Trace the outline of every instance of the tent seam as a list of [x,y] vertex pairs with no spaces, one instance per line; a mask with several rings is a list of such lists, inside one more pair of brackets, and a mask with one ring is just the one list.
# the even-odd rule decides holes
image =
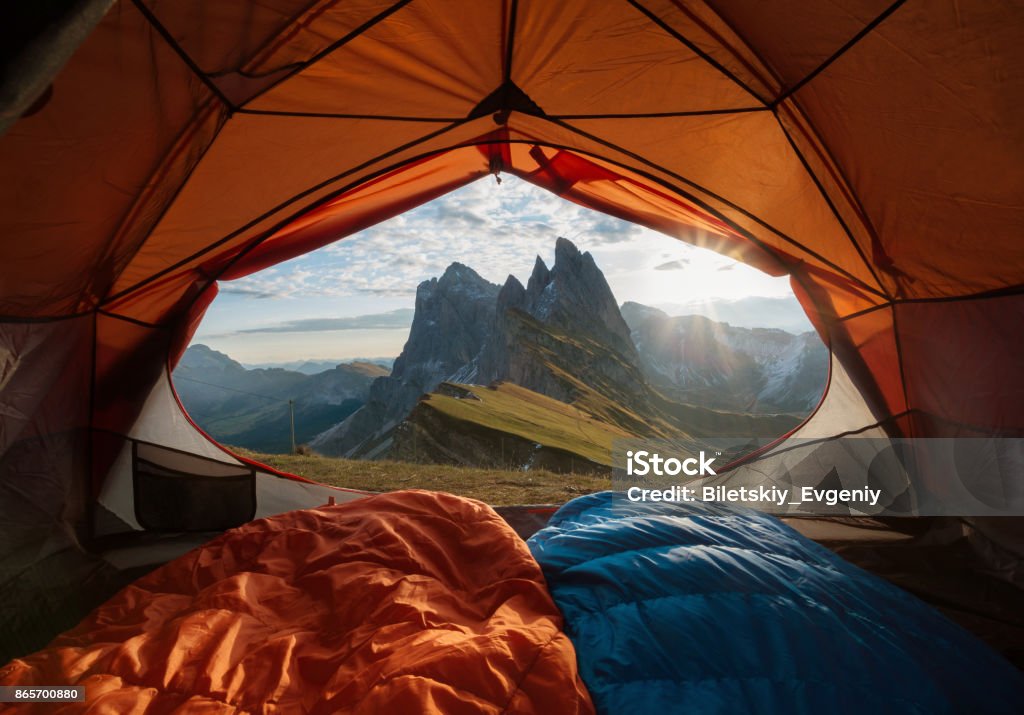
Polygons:
[[728,79],[766,107],[770,103],[755,92],[719,62],[698,47],[691,41],[643,5],[637,0],[625,0],[628,4],[632,6],[665,32],[686,47]]
[[166,324],[160,324],[152,323],[128,316],[126,316],[97,307],[92,312],[95,314],[102,315],[113,319],[120,320],[142,327],[154,330],[169,330],[170,326]]
[[[103,296],[97,295],[93,310],[97,310],[108,301],[107,294],[141,250],[145,247],[156,228],[170,210],[198,167],[214,144],[231,116],[221,116],[217,119],[218,123],[208,141],[199,154],[193,164],[184,175],[165,205],[144,236],[123,259],[123,266],[110,277],[109,284],[105,286]],[[211,106],[205,105],[196,112],[194,121],[191,121],[179,135],[170,150],[163,157],[154,174],[157,175],[167,167],[167,163],[190,134],[199,130],[208,117],[202,116]],[[124,230],[131,214],[137,208],[141,193],[114,234],[115,238]],[[155,186],[154,182],[148,181],[146,186]]]
[[838,223],[861,259],[865,267],[873,277],[886,298],[891,300],[892,296],[886,288],[859,244],[855,239],[852,232],[819,178],[783,123],[776,109],[772,109],[772,113],[781,131],[807,173],[810,177]]
[[[270,36],[244,60],[238,69],[233,71],[239,74],[251,78],[264,76],[291,66],[297,63],[292,63],[271,71],[262,75],[256,75],[244,69],[256,63],[262,63],[269,59],[280,47],[282,42],[286,42],[294,37],[300,31],[308,28],[312,21],[337,4],[338,0],[310,0],[309,3],[289,17],[276,33]],[[229,72],[223,71],[210,73],[210,77],[221,77]]]
[[[813,72],[802,80],[803,85],[810,81],[819,73],[862,39],[897,9],[904,0],[899,0],[877,17]],[[827,145],[821,142],[821,150],[834,168],[840,181],[850,188],[851,200],[856,203],[854,209],[864,223],[873,240],[877,241],[877,235],[864,208],[846,175]],[[769,75],[782,88],[784,84],[781,78],[772,67],[743,35],[718,12],[716,16],[738,38]],[[788,93],[784,90],[768,107],[779,121],[778,106],[786,97],[798,91],[799,87],[794,86]],[[674,5],[689,16],[692,20],[697,21],[678,0],[673,0]],[[865,263],[876,280],[882,285],[870,262],[862,255]],[[793,141],[783,127],[783,131],[792,145]],[[735,55],[731,48],[723,43],[723,46]],[[861,249],[854,242],[859,254]],[[793,104],[799,106],[795,99]],[[804,121],[810,122],[801,115]],[[763,78],[757,77],[763,82]]]
[[746,107],[730,109],[717,109],[668,112],[590,114],[548,114],[546,118],[564,120],[588,120],[611,119],[631,119],[664,118],[699,116],[722,116],[727,115],[771,111],[766,107],[761,106],[757,107]]
[[[885,418],[864,426],[854,429],[843,431],[827,437],[808,439],[800,444],[773,450],[753,457],[753,458],[728,465],[730,470],[743,466],[748,466],[759,462],[764,459],[786,453],[803,447],[826,443],[848,436],[859,434],[871,429],[881,427],[887,423],[909,415],[913,410],[908,409],[901,412],[890,415]],[[724,475],[726,472],[721,470]]]
[[503,86],[512,82],[512,66],[514,55],[515,34],[517,23],[519,0],[511,0],[511,4],[509,14],[509,25],[506,42],[506,50],[503,69]]
[[354,40],[409,4],[413,0],[398,0],[344,36],[336,40],[308,59],[302,62],[292,71],[271,83],[239,105],[239,108],[245,108],[274,89],[281,84],[296,76],[350,42]]
[[97,361],[98,343],[98,314],[93,312],[91,324],[90,363],[89,374],[90,373],[87,427],[88,431],[86,447],[87,451],[85,489],[86,500],[85,509],[85,536],[87,548],[95,539],[96,511],[99,495],[94,493],[96,477],[94,473],[95,467],[95,451],[94,436],[95,424]]
[[809,83],[879,26],[897,10],[905,4],[906,0],[897,0],[864,27],[817,67],[791,87],[785,90],[769,104],[770,108],[775,109],[778,105],[798,92]]
[[733,47],[733,43],[729,42],[687,7],[686,0],[670,0],[671,4],[692,22],[705,32],[748,71],[755,79],[771,92],[772,83],[781,88],[784,84],[781,79],[772,68],[738,30],[730,24],[723,16],[711,7],[707,7],[727,30],[735,35],[737,39],[756,61],[756,66],[747,60]]
[[[892,307],[892,329],[896,353],[897,364],[899,369],[901,392],[903,397],[905,410],[909,411],[913,409],[909,397],[906,372],[904,368],[904,358],[898,320],[898,312],[897,308],[894,304]],[[909,434],[905,435],[912,437],[915,431],[914,426],[914,420],[911,418],[909,426]]]
[[150,25],[164,40],[187,66],[193,75],[203,83],[228,109],[230,116],[237,108],[227,97],[208,75],[201,70],[192,58],[173,37],[170,32],[147,6],[140,0],[132,0],[133,5],[137,8]]
[[235,113],[256,116],[273,116],[354,120],[396,121],[434,123],[449,123],[465,119],[465,117],[420,117],[388,115],[350,114],[344,113],[296,112],[284,110],[268,110],[250,109],[242,107]]

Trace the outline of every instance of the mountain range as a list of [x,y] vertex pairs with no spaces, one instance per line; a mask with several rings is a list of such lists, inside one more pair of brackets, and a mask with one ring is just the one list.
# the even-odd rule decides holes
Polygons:
[[389,373],[394,363],[394,357],[373,357],[371,358],[346,358],[298,360],[283,362],[275,362],[242,364],[246,368],[252,370],[278,368],[290,371],[311,375],[334,369],[337,365],[356,363],[371,363],[386,369]]
[[698,315],[670,316],[660,310],[635,303],[625,303],[621,310],[639,354],[643,371],[652,383],[674,399],[719,409],[758,413],[785,412],[803,415],[812,410],[823,393],[828,374],[828,350],[814,331],[796,335],[777,329],[736,327]]
[[593,257],[560,237],[550,269],[538,256],[526,286],[511,274],[503,285],[491,284],[466,265],[453,262],[441,276],[419,284],[409,338],[390,370],[378,361],[345,363],[320,371],[318,361],[302,361],[290,367],[249,369],[204,345],[191,346],[173,375],[183,402],[199,424],[221,441],[266,451],[288,451],[288,400],[295,400],[297,440],[326,455],[359,458],[394,458],[515,467],[545,466],[557,470],[602,469],[609,461],[612,440],[624,437],[667,438],[727,435],[777,436],[795,425],[818,401],[827,377],[828,351],[813,332],[794,334],[775,329],[737,327],[701,316],[671,316],[658,309],[630,302],[619,306]]
[[201,344],[194,344],[186,351],[173,373],[175,389],[190,415],[203,429],[220,442],[273,453],[286,453],[291,449],[289,400],[294,401],[297,444],[307,443],[322,431],[343,420],[365,403],[374,380],[390,373],[386,367],[368,362],[355,362],[339,365],[312,375],[279,368],[248,369],[226,355]]
[[[665,341],[635,341],[657,330],[652,323],[660,312],[627,311],[637,325],[631,326],[590,254],[581,252],[568,239],[558,239],[551,269],[539,257],[525,287],[513,275],[500,287],[483,279],[466,265],[452,264],[441,277],[420,284],[409,339],[389,378],[378,378],[371,387],[368,402],[344,421],[315,438],[310,448],[334,456],[371,458],[386,456],[480,464],[488,454],[493,462],[520,467],[540,459],[550,465],[568,460],[577,467],[579,452],[545,443],[562,443],[564,435],[581,431],[574,424],[560,424],[553,416],[551,400],[576,410],[571,416],[563,415],[560,422],[588,420],[591,427],[605,429],[600,439],[606,464],[610,456],[609,434],[654,438],[719,434],[777,436],[797,423],[798,417],[789,414],[774,414],[778,405],[804,409],[799,400],[782,394],[778,402],[752,401],[747,393],[766,391],[769,373],[780,361],[769,356],[761,360],[735,358],[716,373],[700,372],[705,383],[729,390],[732,364],[745,369],[736,385],[743,390],[733,398],[708,406],[680,399],[695,388],[683,376],[685,371],[672,369]],[[722,410],[742,404],[759,408],[731,413]],[[539,404],[548,405],[543,419],[538,417]],[[790,335],[781,331],[768,331],[779,336]],[[491,386],[490,392],[472,386]],[[677,351],[682,360],[689,351]]]
[[732,299],[718,297],[693,300],[681,303],[659,303],[654,306],[669,315],[674,316],[700,315],[717,322],[727,323],[734,327],[759,328],[773,328],[796,334],[812,331],[813,327],[803,308],[794,295],[774,297],[758,296],[748,296]]

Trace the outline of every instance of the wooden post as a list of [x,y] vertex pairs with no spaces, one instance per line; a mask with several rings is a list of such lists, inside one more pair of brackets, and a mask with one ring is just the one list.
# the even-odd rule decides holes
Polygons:
[[295,434],[294,400],[290,399],[289,401],[290,421],[291,443],[291,450],[292,454],[296,454],[297,450]]

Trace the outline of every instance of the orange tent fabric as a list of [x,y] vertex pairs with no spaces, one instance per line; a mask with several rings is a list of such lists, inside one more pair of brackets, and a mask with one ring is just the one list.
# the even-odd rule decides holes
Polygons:
[[594,711],[577,673],[574,646],[561,629],[563,621],[525,544],[494,511],[479,502],[441,494],[409,491],[367,498],[339,506],[293,512],[247,524],[174,561],[129,586],[44,651],[10,663],[0,671],[0,685],[80,684],[86,687],[87,702],[62,705],[14,705],[8,712],[170,713],[175,712],[234,713],[556,713],[585,715]]
[[[867,341],[890,347],[859,357],[858,379],[876,396],[880,417],[910,411],[926,425],[938,420],[974,425],[914,377],[915,334],[947,321],[945,308],[906,310],[905,305],[1020,292],[1024,264],[1021,149],[1021,51],[1022,14],[1009,6],[865,0],[808,8],[805,3],[626,1],[616,3],[442,0],[337,2],[200,3],[139,0],[116,3],[55,80],[47,104],[15,124],[0,142],[0,220],[6,237],[1,315],[20,320],[41,320],[105,311],[122,319],[96,326],[94,339],[79,351],[115,354],[104,365],[131,359],[148,339],[128,336],[127,320],[172,326],[215,278],[240,274],[238,262],[255,253],[277,260],[263,245],[282,232],[292,235],[295,253],[325,241],[301,241],[303,214],[333,204],[342,218],[331,223],[331,240],[494,170],[514,171],[564,194],[563,185],[537,165],[537,154],[597,158],[611,173],[578,177],[568,193],[589,196],[589,203],[741,257],[761,251],[805,289],[807,308],[826,322],[830,339],[857,354]],[[955,308],[948,313],[965,328],[983,312],[1021,318],[1018,300]],[[1006,390],[987,377],[969,377],[961,395],[997,400]],[[688,205],[686,212],[652,205],[642,191],[658,191]],[[980,426],[1022,430],[1022,421],[1001,412]],[[482,155],[457,149],[496,141],[511,149]]]
[[570,199],[788,276],[851,386],[821,414],[843,415],[850,395],[865,404],[867,416],[811,431],[818,439],[874,427],[898,437],[1024,436],[1024,188],[1024,12],[1015,4],[970,0],[842,0],[826,3],[747,0],[274,0],[119,0],[103,16],[68,61],[0,139],[0,510],[4,525],[0,582],[59,547],[78,548],[93,536],[98,502],[142,412],[223,279],[235,278],[334,240],[490,173],[514,173]]

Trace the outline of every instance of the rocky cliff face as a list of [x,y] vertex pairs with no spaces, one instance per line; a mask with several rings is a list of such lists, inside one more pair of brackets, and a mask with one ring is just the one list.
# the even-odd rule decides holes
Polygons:
[[740,328],[695,315],[671,317],[659,310],[634,303],[622,305],[622,313],[631,330],[643,370],[652,383],[676,399],[723,409],[753,412],[788,412],[804,414],[813,409],[824,390],[828,367],[828,351],[816,334],[809,332],[798,335],[774,329]]
[[367,404],[343,423],[318,436],[310,446],[327,455],[359,457],[383,456],[391,447],[391,434],[422,397],[443,382],[485,384],[497,381],[510,382],[568,403],[579,397],[579,375],[589,382],[611,388],[616,402],[631,400],[641,393],[645,378],[638,368],[638,356],[611,289],[590,254],[580,252],[572,242],[559,237],[555,247],[555,263],[550,269],[539,256],[525,287],[511,274],[501,288],[485,281],[465,265],[454,263],[439,280],[426,281],[418,288],[415,315],[409,339],[389,378],[375,381]]
[[559,237],[556,242],[554,267],[549,270],[541,259],[537,258],[533,272],[524,291],[512,291],[503,309],[513,308],[525,312],[540,322],[553,327],[589,336],[607,344],[613,349],[627,357],[635,356],[636,352],[630,336],[630,330],[622,316],[614,296],[602,273],[589,253],[581,253],[571,241]]
[[559,238],[556,243],[554,266],[550,270],[538,256],[526,288],[513,276],[509,276],[498,296],[494,328],[477,361],[475,382],[485,384],[502,379],[562,401],[570,402],[577,397],[573,379],[583,377],[590,383],[606,381],[634,390],[641,387],[645,377],[636,368],[638,357],[627,325],[622,317],[610,287],[589,253],[582,253],[567,239]]
[[344,421],[319,435],[309,445],[314,449],[326,455],[371,457],[383,455],[389,449],[391,432],[405,418],[421,396],[473,363],[492,330],[499,287],[486,281],[468,267],[454,262],[441,277],[422,282],[417,289],[415,313],[408,340],[390,375],[373,381],[366,404]]

